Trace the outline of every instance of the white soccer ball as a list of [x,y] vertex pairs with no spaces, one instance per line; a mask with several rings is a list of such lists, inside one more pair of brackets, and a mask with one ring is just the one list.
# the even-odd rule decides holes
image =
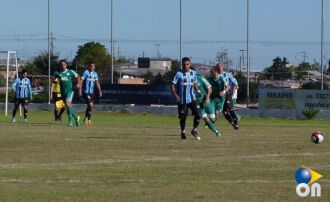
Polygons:
[[318,144],[322,142],[323,142],[324,138],[323,134],[319,131],[317,131],[313,132],[313,134],[311,135],[311,139],[313,143]]

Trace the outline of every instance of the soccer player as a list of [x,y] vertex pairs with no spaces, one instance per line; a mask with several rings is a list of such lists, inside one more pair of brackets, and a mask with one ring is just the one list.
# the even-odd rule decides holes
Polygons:
[[84,91],[83,90],[85,100],[87,105],[84,121],[87,126],[91,126],[92,124],[91,120],[92,114],[92,109],[93,109],[95,86],[97,87],[99,97],[102,97],[102,92],[97,72],[95,72],[95,63],[90,61],[88,65],[89,69],[85,70],[81,78],[82,84]]
[[28,119],[28,110],[29,98],[31,102],[32,100],[32,90],[30,81],[27,77],[27,72],[24,68],[21,72],[19,77],[15,79],[15,80],[12,85],[12,88],[15,94],[15,102],[12,117],[12,122],[15,123],[16,121],[16,112],[21,104],[24,110],[24,122],[27,123]]
[[197,82],[198,90],[194,92],[197,99],[197,100],[200,104],[200,111],[201,115],[205,122],[206,126],[212,130],[216,135],[217,137],[221,137],[221,133],[216,129],[215,124],[211,121],[209,117],[213,118],[214,120],[215,116],[214,111],[214,106],[210,101],[210,96],[212,92],[212,87],[210,83],[201,75],[197,73]]
[[212,87],[211,100],[211,102],[214,106],[215,112],[215,118],[211,117],[211,121],[215,122],[217,120],[216,119],[223,110],[223,108],[225,101],[225,97],[226,93],[229,89],[229,87],[227,84],[227,82],[223,75],[221,73],[221,69],[217,66],[213,66],[211,70],[211,76],[209,79],[209,81]]
[[178,116],[180,120],[181,132],[181,139],[184,140],[186,139],[186,133],[185,128],[186,122],[186,118],[188,114],[188,108],[191,109],[194,116],[193,129],[191,133],[197,141],[201,139],[197,132],[197,128],[199,124],[200,120],[200,113],[199,111],[200,107],[195,97],[194,93],[194,89],[197,90],[197,85],[196,72],[190,69],[191,65],[190,59],[185,56],[182,60],[182,70],[177,72],[172,82],[171,90],[178,104]]
[[239,129],[238,121],[238,117],[234,110],[234,106],[236,103],[237,95],[238,83],[236,79],[234,77],[234,73],[227,72],[223,72],[223,75],[228,82],[229,87],[230,87],[226,94],[226,97],[223,112],[224,117],[226,118],[228,122],[232,125],[235,130]]
[[72,128],[72,116],[75,120],[76,125],[77,127],[81,126],[79,121],[80,117],[76,115],[76,114],[72,106],[72,101],[74,93],[75,88],[79,90],[79,96],[81,96],[81,93],[80,78],[76,72],[70,69],[67,69],[67,62],[64,60],[60,60],[59,64],[61,69],[61,71],[56,73],[55,76],[55,80],[56,78],[59,80],[60,84],[62,98],[65,104],[67,110],[68,118],[69,116],[68,126]]
[[[65,105],[63,101],[60,89],[60,83],[58,78],[54,78],[52,81],[51,92],[51,99],[53,99],[54,103],[54,111],[55,121],[61,121],[61,116],[65,110]],[[54,75],[58,74],[58,71],[55,71]]]

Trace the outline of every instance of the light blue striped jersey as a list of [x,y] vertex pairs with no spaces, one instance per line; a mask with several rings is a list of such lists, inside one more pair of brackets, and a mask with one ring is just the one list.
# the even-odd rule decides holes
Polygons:
[[233,95],[235,90],[236,89],[234,88],[238,86],[238,82],[237,81],[233,76],[232,74],[228,72],[224,72],[223,75],[228,83],[228,84],[230,87],[229,91],[226,93],[229,95]]
[[93,94],[94,92],[95,84],[97,80],[98,82],[98,75],[95,71],[85,70],[82,76],[83,83],[84,89],[84,93]]
[[21,98],[25,99],[28,98],[32,97],[32,90],[30,80],[27,78],[16,78],[12,85],[12,88],[15,93],[15,97],[20,99]]
[[193,70],[187,71],[189,72],[181,71],[177,72],[172,82],[173,84],[177,85],[177,88],[180,99],[180,104],[188,104],[195,100],[196,100],[195,94],[194,91],[194,84],[198,82],[197,81],[196,72]]

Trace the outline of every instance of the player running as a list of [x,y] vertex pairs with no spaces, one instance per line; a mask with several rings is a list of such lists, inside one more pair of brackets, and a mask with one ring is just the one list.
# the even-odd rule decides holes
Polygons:
[[210,128],[219,138],[222,134],[217,130],[215,124],[209,119],[211,118],[215,119],[214,109],[214,105],[210,102],[210,98],[212,91],[212,87],[210,83],[203,76],[199,74],[197,74],[197,82],[198,90],[194,92],[197,99],[197,100],[200,104],[200,111],[201,115],[204,120],[207,127]]
[[[70,69],[67,69],[67,62],[64,60],[60,60],[59,64],[61,69],[61,71],[56,73],[55,75],[55,79],[59,79],[61,91],[62,98],[65,103],[66,109],[67,107],[67,112],[69,120],[68,123],[68,127],[72,127],[72,116],[75,120],[76,125],[77,127],[81,126],[79,121],[80,117],[76,115],[76,114],[72,106],[72,101],[74,93],[74,87],[79,90],[79,96],[81,96],[81,93],[80,78],[76,72]],[[75,83],[75,86],[72,85]]]
[[214,106],[215,114],[215,118],[211,117],[211,121],[215,122],[217,120],[216,119],[223,110],[223,108],[225,101],[225,97],[226,93],[229,89],[229,87],[224,77],[221,73],[221,69],[216,66],[213,66],[211,70],[211,76],[209,79],[209,81],[212,87],[211,100],[211,102]]
[[182,60],[182,70],[177,72],[172,82],[171,90],[178,104],[178,116],[180,120],[181,132],[181,139],[184,140],[186,139],[186,132],[185,130],[186,118],[188,114],[188,108],[191,109],[194,116],[193,129],[191,133],[197,141],[201,139],[197,132],[197,128],[199,124],[200,120],[200,113],[199,111],[200,107],[198,103],[195,98],[194,89],[197,90],[197,85],[196,72],[190,69],[191,65],[190,59],[185,56]]
[[82,84],[84,91],[83,90],[85,100],[87,105],[84,121],[87,126],[92,126],[92,122],[91,121],[94,98],[95,85],[96,85],[98,92],[99,97],[102,97],[102,92],[99,80],[98,75],[95,71],[95,63],[93,62],[89,62],[89,66],[88,64],[89,69],[84,71],[84,72],[81,78]]
[[28,110],[29,98],[31,102],[32,100],[32,90],[30,81],[27,77],[27,72],[24,68],[21,72],[20,76],[17,78],[15,80],[12,85],[12,88],[15,94],[15,100],[13,112],[12,117],[12,122],[15,123],[16,123],[16,112],[21,104],[24,110],[24,122],[27,123],[28,121]]
[[234,106],[236,103],[237,95],[238,83],[236,79],[234,77],[232,73],[228,72],[224,72],[223,69],[222,65],[219,64],[217,65],[221,72],[223,72],[223,75],[228,82],[229,87],[230,87],[226,94],[224,107],[223,110],[223,114],[227,121],[232,125],[234,129],[238,130],[239,128],[238,121],[238,117],[234,110]]

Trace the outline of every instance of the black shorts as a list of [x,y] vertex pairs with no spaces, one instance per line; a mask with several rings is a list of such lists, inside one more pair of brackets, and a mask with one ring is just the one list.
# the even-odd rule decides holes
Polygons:
[[15,102],[14,100],[15,105],[20,105],[20,103],[23,107],[28,105],[29,103],[29,102],[28,98],[15,98]]
[[93,103],[94,103],[94,94],[88,93],[89,94],[85,93],[84,94],[83,96],[86,103],[86,104]]
[[60,100],[62,100],[62,98],[61,93],[53,92],[53,95],[52,93],[54,103],[55,103]]
[[196,101],[194,101],[188,104],[178,104],[178,115],[179,119],[182,119],[187,117],[188,113],[188,108],[190,108],[192,112],[193,115],[196,116],[200,116],[200,106],[198,102]]

